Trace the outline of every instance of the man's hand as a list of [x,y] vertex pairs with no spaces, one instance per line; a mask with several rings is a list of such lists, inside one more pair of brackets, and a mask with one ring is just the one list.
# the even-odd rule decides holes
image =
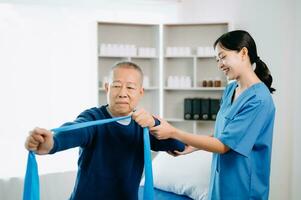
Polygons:
[[35,128],[34,130],[30,131],[29,135],[26,140],[25,144],[25,148],[30,151],[32,151],[39,155],[48,154],[53,147],[54,142],[53,141],[53,137],[52,133],[48,130],[41,128]]
[[132,116],[133,120],[134,120],[142,127],[147,127],[151,128],[151,127],[155,126],[155,121],[152,115],[145,110],[144,109],[140,109],[138,110],[134,112],[133,112]]

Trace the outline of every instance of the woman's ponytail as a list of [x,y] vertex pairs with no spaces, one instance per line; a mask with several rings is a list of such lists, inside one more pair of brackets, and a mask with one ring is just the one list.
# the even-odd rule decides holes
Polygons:
[[258,56],[255,61],[256,65],[256,67],[254,71],[255,73],[258,77],[268,88],[271,94],[272,93],[275,91],[277,91],[272,87],[271,87],[273,80],[273,79],[267,66]]

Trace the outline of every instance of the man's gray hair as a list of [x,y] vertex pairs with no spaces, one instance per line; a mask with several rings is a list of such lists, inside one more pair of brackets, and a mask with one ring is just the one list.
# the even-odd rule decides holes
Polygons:
[[126,68],[133,69],[139,72],[141,81],[141,86],[143,83],[143,72],[141,68],[142,67],[139,67],[136,63],[128,61],[120,61],[112,65],[110,72],[110,80],[112,80],[113,74],[114,69],[121,68]]

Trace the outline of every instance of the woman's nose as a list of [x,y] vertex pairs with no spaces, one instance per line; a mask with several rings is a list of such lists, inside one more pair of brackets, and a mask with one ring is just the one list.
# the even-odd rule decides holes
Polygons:
[[223,63],[220,59],[220,62],[219,60],[217,65],[219,69],[222,69],[223,65]]
[[225,65],[224,60],[223,61],[222,59],[218,61],[217,65],[220,70],[222,70]]

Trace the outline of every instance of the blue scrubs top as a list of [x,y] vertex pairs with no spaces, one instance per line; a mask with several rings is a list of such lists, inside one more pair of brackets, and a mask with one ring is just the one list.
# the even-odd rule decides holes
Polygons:
[[217,116],[214,137],[218,138],[223,144],[227,145],[230,149],[227,153],[223,154],[214,153],[213,156],[211,171],[211,177],[208,200],[250,200],[268,199],[269,189],[270,163],[274,120],[275,114],[275,107],[270,92],[264,83],[260,82],[253,85],[247,89],[232,103],[232,97],[237,86],[237,82],[235,81],[228,85],[222,98],[220,110]]

